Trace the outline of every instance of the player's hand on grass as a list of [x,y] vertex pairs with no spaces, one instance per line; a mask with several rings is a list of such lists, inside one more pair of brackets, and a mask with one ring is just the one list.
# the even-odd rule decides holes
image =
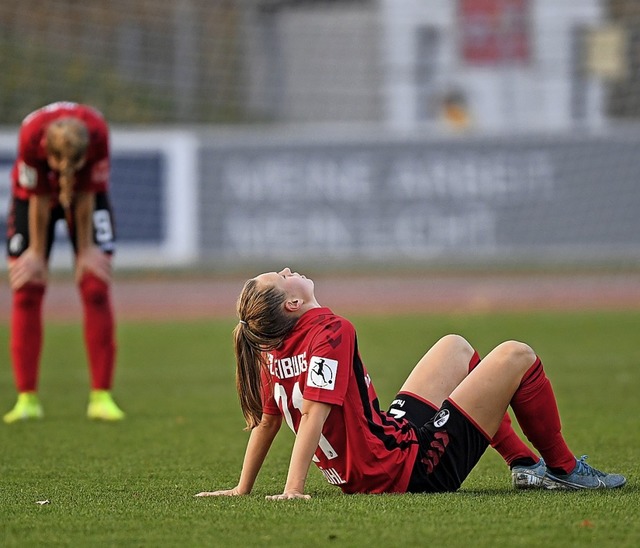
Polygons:
[[235,488],[226,490],[221,490],[210,492],[201,492],[193,496],[201,497],[224,496],[238,496],[246,494],[241,492],[236,486]]
[[266,500],[270,500],[274,501],[279,500],[310,499],[311,497],[310,495],[295,491],[289,491],[278,495],[266,496]]

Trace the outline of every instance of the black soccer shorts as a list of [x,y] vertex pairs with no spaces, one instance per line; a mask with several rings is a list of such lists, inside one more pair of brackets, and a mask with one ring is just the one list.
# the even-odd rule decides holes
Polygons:
[[[13,198],[11,203],[7,226],[7,256],[15,258],[19,257],[29,246],[29,230],[28,221],[29,201]],[[115,229],[113,219],[113,213],[108,194],[105,192],[95,194],[95,207],[93,215],[94,242],[104,253],[111,254],[115,251]],[[46,257],[50,255],[55,237],[55,226],[58,221],[65,218],[63,207],[58,205],[52,209],[49,224],[47,228]],[[71,243],[76,251],[76,236],[74,227],[67,222]]]
[[420,448],[406,492],[420,493],[425,492],[450,492],[458,489],[482,456],[490,442],[483,432],[449,400],[445,400],[441,408],[437,412],[423,400],[406,393],[397,394],[389,410],[390,414],[396,416],[401,412],[412,424],[416,430]]

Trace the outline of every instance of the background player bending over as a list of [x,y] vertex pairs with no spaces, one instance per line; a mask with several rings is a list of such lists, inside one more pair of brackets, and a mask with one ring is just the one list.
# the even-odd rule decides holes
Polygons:
[[100,113],[89,106],[67,102],[58,102],[46,106],[28,115],[20,127],[17,159],[12,170],[12,196],[8,225],[7,242],[9,281],[13,294],[11,322],[10,351],[18,398],[12,410],[3,416],[5,423],[42,418],[43,411],[37,395],[40,359],[43,341],[42,305],[47,283],[49,258],[54,239],[56,221],[65,219],[75,256],[75,276],[82,302],[84,338],[90,368],[91,388],[87,413],[89,418],[112,421],[124,419],[124,414],[111,397],[116,351],[114,318],[111,299],[111,257],[114,250],[114,232],[112,212],[108,194],[110,161],[108,126]]

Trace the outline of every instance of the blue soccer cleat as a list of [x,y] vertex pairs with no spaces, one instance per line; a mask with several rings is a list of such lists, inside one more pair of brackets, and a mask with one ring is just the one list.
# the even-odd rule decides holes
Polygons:
[[526,466],[520,465],[513,466],[511,470],[513,487],[517,489],[521,489],[544,488],[545,477],[547,470],[544,460],[541,458],[538,462],[533,465]]
[[581,489],[608,489],[619,488],[626,484],[626,478],[619,474],[608,474],[594,468],[586,463],[587,455],[583,455],[577,462],[573,471],[568,474],[556,474],[547,470],[547,477],[548,483],[547,488],[552,489],[578,490]]

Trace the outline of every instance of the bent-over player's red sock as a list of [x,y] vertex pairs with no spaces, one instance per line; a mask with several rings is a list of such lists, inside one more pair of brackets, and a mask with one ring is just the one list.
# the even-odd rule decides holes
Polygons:
[[19,289],[13,292],[10,341],[10,350],[16,387],[19,392],[33,392],[37,390],[38,383],[39,363],[43,342],[42,305],[46,287],[41,284],[27,283]]
[[511,405],[518,421],[523,431],[529,440],[541,454],[549,468],[561,470],[568,474],[575,468],[576,462],[575,457],[568,447],[561,433],[561,423],[556,400],[551,384],[544,370],[542,361],[538,358],[525,374],[511,401]]
[[91,382],[92,389],[109,390],[112,384],[116,350],[114,318],[109,284],[91,273],[87,273],[82,278],[79,285],[84,315],[84,336],[90,368]]
[[[491,445],[503,458],[509,467],[515,462],[525,464],[535,464],[540,459],[524,442],[513,429],[509,414],[506,412],[496,434],[493,437]],[[469,373],[481,362],[479,354],[475,352],[469,364]]]

